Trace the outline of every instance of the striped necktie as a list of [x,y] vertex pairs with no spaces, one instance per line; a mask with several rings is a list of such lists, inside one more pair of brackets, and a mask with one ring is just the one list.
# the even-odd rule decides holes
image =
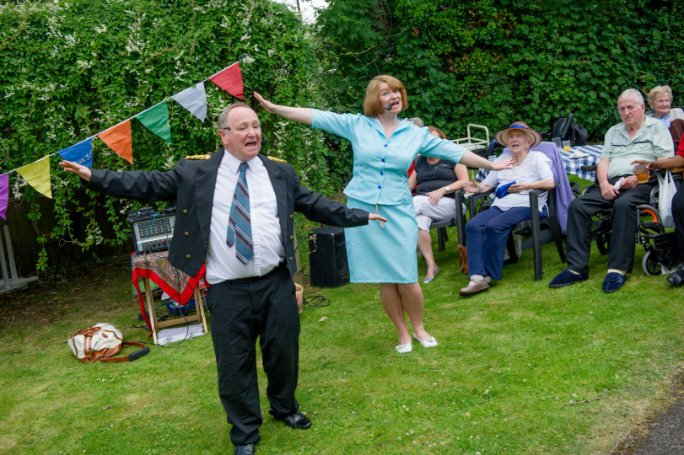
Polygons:
[[228,225],[226,243],[231,247],[235,245],[236,258],[242,263],[247,264],[253,257],[254,253],[253,249],[249,195],[249,191],[246,178],[246,172],[249,167],[246,162],[241,162],[239,169],[239,178],[236,185],[230,212]]

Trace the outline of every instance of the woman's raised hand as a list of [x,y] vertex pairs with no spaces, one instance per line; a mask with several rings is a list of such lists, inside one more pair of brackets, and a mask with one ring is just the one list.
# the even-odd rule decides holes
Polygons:
[[255,98],[265,110],[271,113],[275,113],[276,105],[273,103],[267,100],[261,95],[258,92],[254,91],[253,94]]
[[503,160],[492,163],[492,168],[490,169],[497,171],[504,169],[509,169],[513,167],[515,162],[512,158],[508,158]]
[[311,126],[312,122],[312,110],[309,108],[303,108],[280,105],[271,102],[267,100],[261,95],[254,90],[253,95],[255,98],[267,112],[279,115],[291,120]]

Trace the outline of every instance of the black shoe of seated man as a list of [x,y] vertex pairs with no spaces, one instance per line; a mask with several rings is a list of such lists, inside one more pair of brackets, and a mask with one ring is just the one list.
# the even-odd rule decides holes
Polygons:
[[680,286],[684,284],[684,267],[682,267],[668,276],[667,280],[671,285],[676,286]]
[[299,412],[294,413],[286,416],[274,416],[275,419],[282,421],[291,428],[295,429],[299,429],[303,430],[308,429],[313,425],[309,418],[305,415]]
[[570,285],[579,282],[584,281],[588,279],[588,271],[584,271],[578,274],[573,272],[568,268],[559,273],[548,285],[551,288],[558,288]]
[[249,443],[251,444],[241,445],[236,445],[235,448],[234,455],[254,455],[256,452],[256,447],[254,443]]

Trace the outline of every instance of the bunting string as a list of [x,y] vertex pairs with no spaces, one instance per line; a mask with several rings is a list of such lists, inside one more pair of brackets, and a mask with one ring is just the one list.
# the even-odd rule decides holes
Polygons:
[[243,56],[239,61],[232,64],[200,82],[154,105],[123,121],[77,143],[53,153],[46,155],[32,163],[8,171],[0,175],[0,218],[6,221],[6,214],[9,201],[9,173],[16,172],[37,191],[47,197],[52,198],[50,179],[50,157],[59,154],[63,160],[76,162],[91,168],[93,163],[92,143],[95,137],[101,140],[115,153],[129,163],[133,163],[133,152],[131,120],[135,119],[151,132],[168,143],[172,143],[172,137],[169,116],[168,102],[171,98],[203,123],[207,116],[207,98],[205,85],[208,81],[237,98],[244,100],[244,88],[240,65],[241,60],[248,61],[249,56]]

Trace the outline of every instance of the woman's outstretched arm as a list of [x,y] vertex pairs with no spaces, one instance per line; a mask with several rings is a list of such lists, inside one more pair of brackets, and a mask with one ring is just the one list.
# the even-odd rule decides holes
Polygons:
[[286,106],[275,104],[265,99],[257,92],[253,92],[253,94],[256,99],[266,111],[279,115],[291,120],[310,126],[312,125],[312,109]]

